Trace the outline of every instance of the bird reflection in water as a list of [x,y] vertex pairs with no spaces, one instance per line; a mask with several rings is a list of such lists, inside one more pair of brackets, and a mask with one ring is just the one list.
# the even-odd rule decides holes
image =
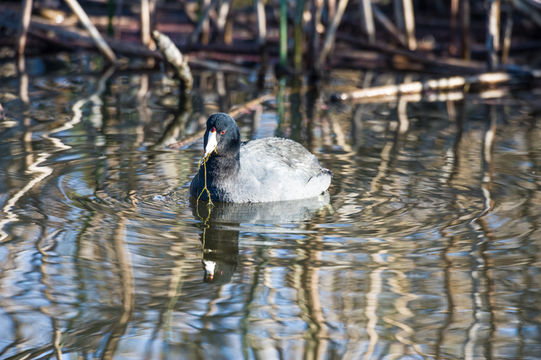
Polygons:
[[201,244],[203,249],[202,254],[202,263],[204,271],[203,282],[226,283],[230,281],[233,275],[237,265],[238,255],[239,223],[235,222],[221,221],[224,211],[227,212],[227,204],[223,203],[217,203],[211,206],[204,202],[200,202],[192,201],[191,204],[194,216],[202,220]]
[[286,224],[302,222],[312,218],[317,212],[331,210],[328,192],[317,197],[292,201],[269,202],[263,203],[214,203],[211,207],[204,201],[197,202],[191,198],[191,205],[194,216],[202,221],[201,243],[203,248],[202,261],[205,282],[226,283],[230,281],[237,267],[239,250],[239,236],[241,229],[241,224]]

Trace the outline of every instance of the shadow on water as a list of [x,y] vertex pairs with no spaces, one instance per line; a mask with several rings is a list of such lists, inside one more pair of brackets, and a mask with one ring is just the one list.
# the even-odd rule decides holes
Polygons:
[[[278,134],[300,140],[335,174],[327,197],[292,202],[263,204],[218,204],[209,212],[204,202],[195,207],[188,198],[188,186],[201,158],[201,142],[187,143],[175,152],[162,147],[178,137],[194,137],[203,126],[207,115],[253,99],[251,80],[235,74],[204,72],[196,74],[196,88],[189,97],[179,99],[178,85],[159,74],[126,74],[84,69],[73,73],[44,61],[35,73],[0,81],[0,99],[6,116],[0,120],[0,322],[0,358],[201,358],[224,359],[337,358],[366,359],[391,357],[440,359],[461,358],[536,358],[541,351],[540,328],[541,148],[537,89],[498,96],[440,95],[420,100],[402,97],[383,103],[331,105],[324,100],[332,86],[366,86],[398,81],[390,74],[335,72],[326,86],[305,89],[299,80],[277,83],[278,100],[257,104],[237,117],[244,140]],[[94,67],[92,60],[78,61]]]

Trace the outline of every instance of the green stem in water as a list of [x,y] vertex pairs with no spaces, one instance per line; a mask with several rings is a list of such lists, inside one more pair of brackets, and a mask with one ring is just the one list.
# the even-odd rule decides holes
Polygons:
[[211,154],[207,155],[209,156],[203,158],[202,160],[202,164],[204,168],[204,187],[197,198],[196,202],[196,206],[197,206],[201,197],[204,192],[206,192],[208,197],[208,207],[213,206],[213,203],[212,203],[210,191],[208,190],[207,183],[207,176],[206,163]]

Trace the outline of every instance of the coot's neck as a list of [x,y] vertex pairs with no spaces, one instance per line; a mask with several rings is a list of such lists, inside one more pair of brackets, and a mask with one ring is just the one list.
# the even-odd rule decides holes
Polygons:
[[[212,154],[207,161],[206,166],[207,176],[207,180],[210,184],[214,183],[215,185],[221,181],[231,178],[236,176],[239,170],[240,164],[239,157],[238,153],[234,155],[232,154],[227,156],[216,154]],[[199,171],[204,171],[204,167],[202,165]]]

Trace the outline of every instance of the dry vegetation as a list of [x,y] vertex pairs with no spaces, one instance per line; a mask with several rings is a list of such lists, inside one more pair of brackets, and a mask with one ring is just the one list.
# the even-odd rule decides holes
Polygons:
[[[493,0],[481,1],[459,0],[444,1],[382,0],[377,1],[365,0],[262,1],[226,0],[176,1],[142,0],[25,0],[3,2],[0,6],[0,45],[13,46],[18,54],[37,55],[45,52],[87,50],[98,50],[110,62],[122,67],[136,59],[143,59],[136,65],[148,69],[164,58],[158,49],[150,33],[157,31],[168,36],[184,55],[189,55],[189,65],[236,71],[242,71],[244,67],[259,66],[261,78],[268,67],[274,68],[276,75],[306,74],[310,80],[319,79],[330,69],[342,68],[403,70],[436,74],[445,80],[405,87],[408,94],[506,83],[529,85],[538,80],[541,43],[536,37],[541,27],[541,2],[537,0]],[[368,92],[336,94],[335,99],[357,99],[405,92],[402,83]],[[19,61],[19,71],[24,72],[24,62]]]

